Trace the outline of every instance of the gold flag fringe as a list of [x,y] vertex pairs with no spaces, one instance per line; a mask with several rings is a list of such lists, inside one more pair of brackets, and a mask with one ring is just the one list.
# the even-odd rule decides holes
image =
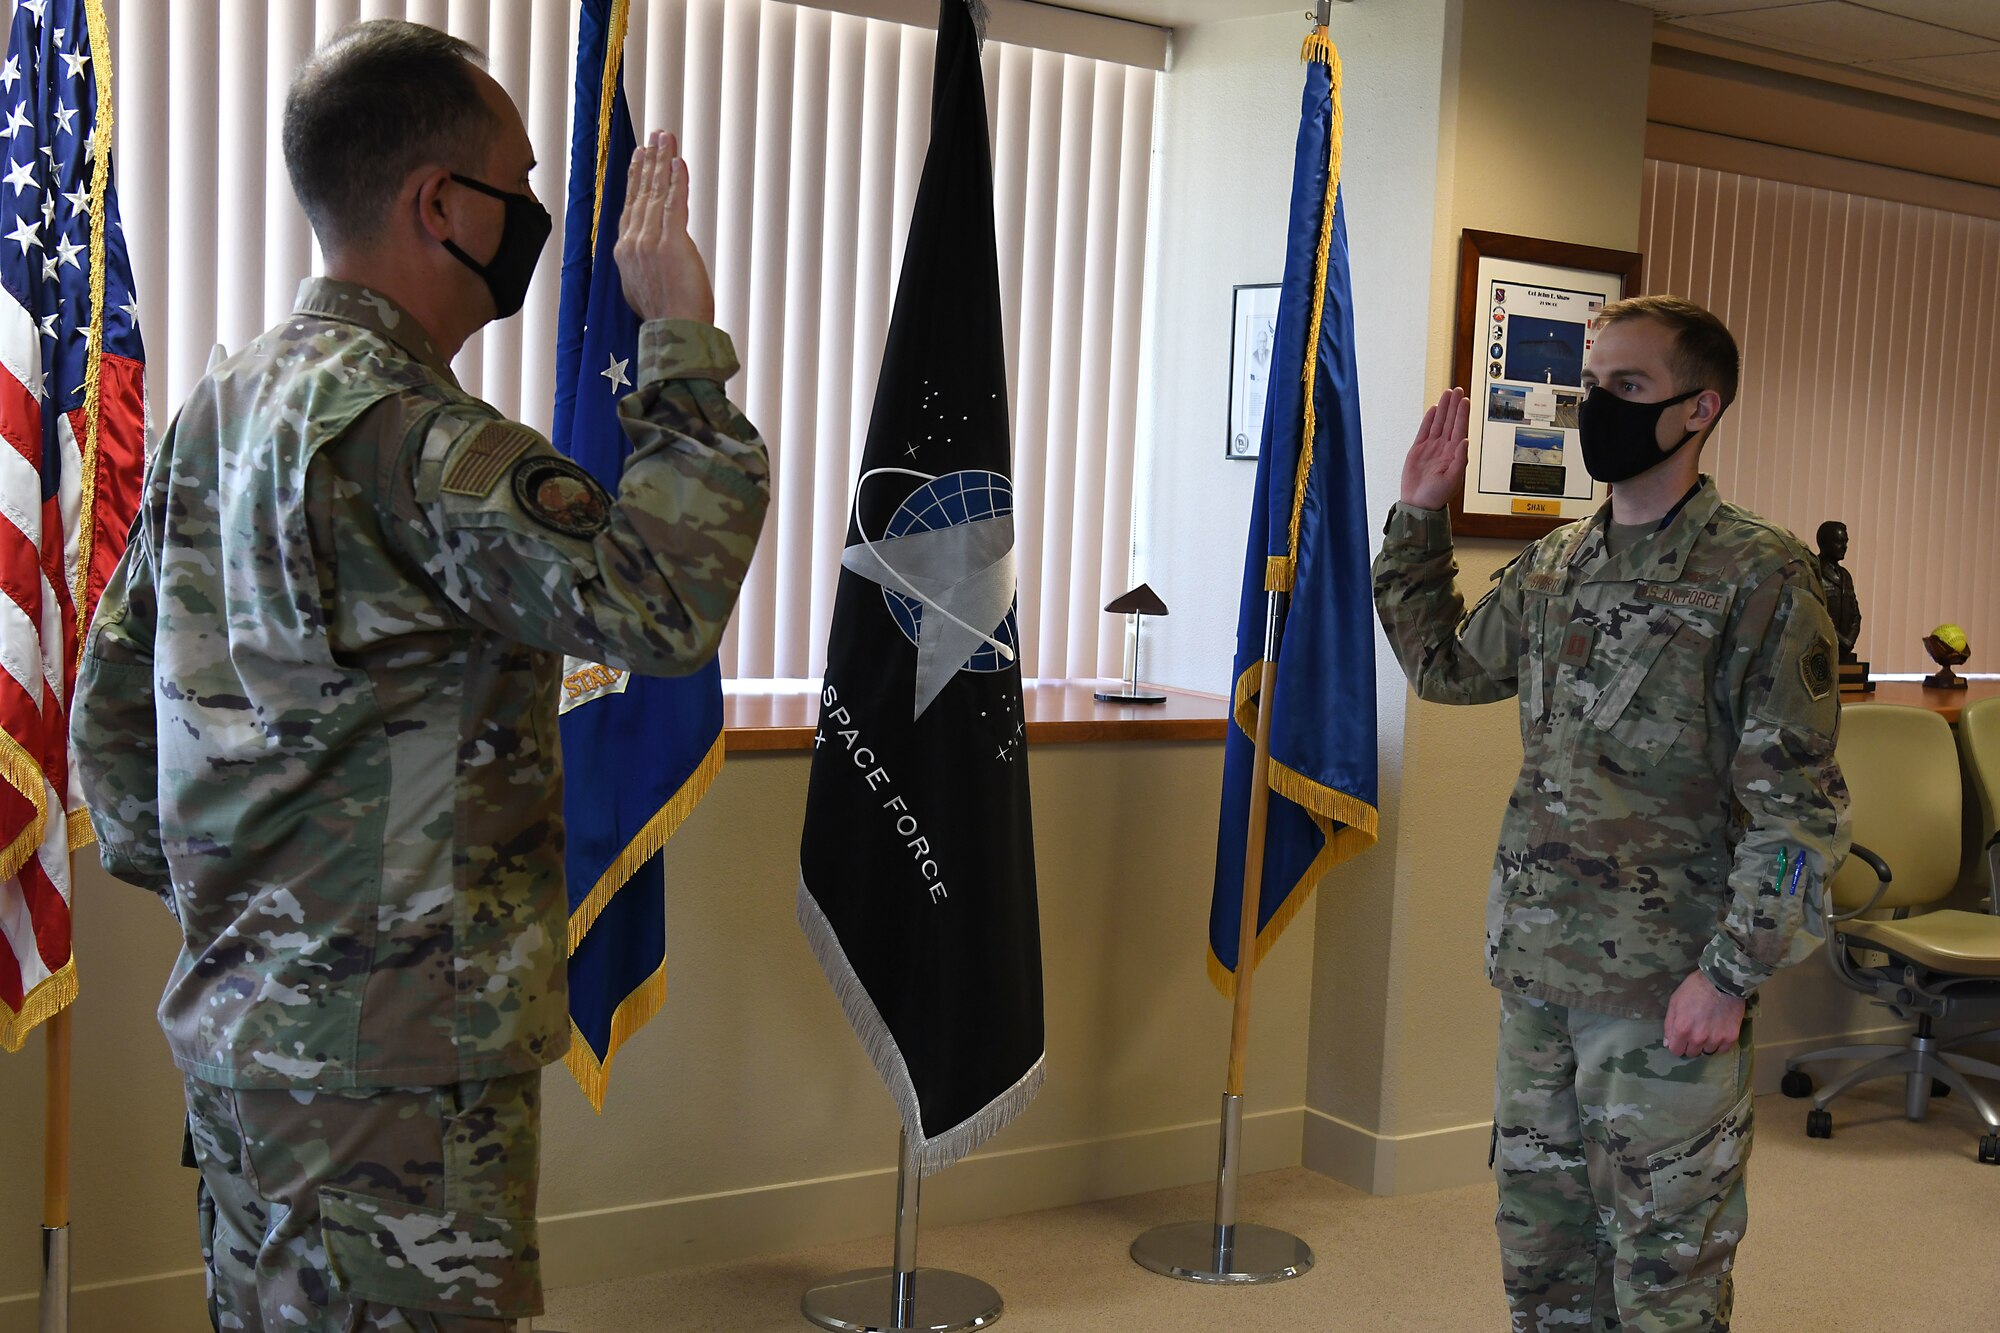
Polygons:
[[0,1002],[0,1048],[11,1053],[20,1051],[29,1032],[73,1002],[79,992],[73,957],[63,968],[46,979],[24,997],[23,1007],[17,1014]]
[[705,795],[723,765],[726,740],[720,733],[706,755],[668,803],[640,830],[604,872],[592,890],[571,914],[568,931],[570,952],[574,954],[595,921],[621,887],[647,860],[660,851]]
[[110,165],[115,145],[115,106],[108,20],[102,0],[88,0],[85,7],[89,37],[96,66],[95,149],[93,155],[90,192],[90,311],[86,342],[86,367],[83,406],[86,426],[81,442],[81,500],[78,523],[73,593],[77,640],[75,666],[80,667],[92,609],[88,593],[94,550],[96,485],[98,468],[106,266],[105,237]]
[[570,1046],[564,1057],[565,1065],[596,1113],[600,1114],[606,1096],[611,1063],[622,1044],[663,1008],[667,992],[664,964],[621,1002],[612,1019],[606,1053],[601,1062],[572,1019]]

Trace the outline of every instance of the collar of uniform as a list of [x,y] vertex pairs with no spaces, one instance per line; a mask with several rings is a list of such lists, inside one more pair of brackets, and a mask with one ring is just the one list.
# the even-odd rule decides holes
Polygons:
[[316,275],[301,283],[294,313],[356,323],[388,340],[455,387],[457,382],[449,366],[417,319],[393,300],[365,286]]
[[1608,555],[1605,535],[1612,509],[1609,500],[1589,521],[1589,528],[1575,550],[1572,564],[1580,569],[1583,582],[1631,581],[1672,582],[1679,579],[1697,534],[1704,528],[1722,501],[1712,477],[1703,473],[1694,493],[1669,514],[1663,527],[1644,535],[1616,555]]

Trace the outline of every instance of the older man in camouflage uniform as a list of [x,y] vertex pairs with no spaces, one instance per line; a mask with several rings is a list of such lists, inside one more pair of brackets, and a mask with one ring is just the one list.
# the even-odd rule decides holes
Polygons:
[[662,675],[690,671],[713,655],[751,556],[768,498],[768,454],[721,387],[737,368],[729,339],[714,328],[707,270],[687,235],[687,173],[661,134],[636,153],[616,255],[627,299],[643,318],[636,388],[620,406],[633,451],[614,497],[541,438],[460,389],[448,364],[471,332],[518,307],[550,225],[527,183],[534,157],[517,111],[469,46],[427,28],[384,20],[347,29],[303,66],[288,96],[284,140],[291,177],[326,252],[328,276],[305,283],[295,312],[199,383],[151,463],[134,538],[98,615],[78,689],[74,739],[107,870],[165,896],[185,934],[159,1013],[184,1076],[215,1322],[219,1328],[499,1330],[541,1309],[535,1221],[541,1069],[568,1045],[557,694],[563,653]]
[[1833,760],[1837,717],[1832,632],[1812,558],[1790,534],[1726,502],[1698,468],[1698,451],[1737,389],[1736,343],[1713,315],[1680,299],[1646,297],[1607,306],[1586,364],[1581,446],[1591,473],[1614,484],[1608,506],[1529,545],[1469,616],[1457,591],[1445,505],[1466,475],[1468,402],[1454,389],[1425,415],[1375,569],[1376,605],[1395,652],[1422,699],[1465,705],[1518,696],[1525,763],[1504,817],[1487,912],[1488,974],[1502,993],[1493,1154],[1503,1272],[1515,1333],[1621,1329],[1658,1333],[1729,1329],[1733,1256],[1746,1222],[1744,1174],[1752,1122],[1748,1004],[1763,981],[1810,950],[1823,886],[1845,853],[1846,790]]

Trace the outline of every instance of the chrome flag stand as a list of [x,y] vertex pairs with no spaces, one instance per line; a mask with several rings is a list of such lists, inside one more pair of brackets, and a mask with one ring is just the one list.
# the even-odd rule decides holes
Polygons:
[[1187,1281],[1218,1284],[1251,1284],[1279,1281],[1305,1274],[1315,1261],[1306,1242],[1286,1231],[1238,1221],[1244,1070],[1253,971],[1269,797],[1270,735],[1282,593],[1267,594],[1267,618],[1261,677],[1238,944],[1232,1033],[1226,1089],[1223,1097],[1216,1204],[1214,1221],[1166,1224],[1143,1233],[1131,1246],[1132,1259],[1151,1271]]
[[920,1178],[905,1131],[899,1137],[899,1164],[893,1268],[874,1268],[846,1272],[807,1292],[800,1303],[803,1315],[812,1325],[842,1333],[901,1333],[905,1330],[921,1330],[925,1333],[953,1333],[990,1326],[1000,1318],[1004,1303],[996,1290],[985,1282],[954,1271],[916,1268]]

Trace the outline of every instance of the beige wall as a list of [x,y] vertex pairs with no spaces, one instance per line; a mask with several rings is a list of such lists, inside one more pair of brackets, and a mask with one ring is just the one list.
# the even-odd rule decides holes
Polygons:
[[[792,920],[807,759],[798,753],[737,755],[669,850],[669,996],[666,1010],[619,1053],[605,1115],[595,1118],[560,1066],[549,1071],[542,1217],[548,1280],[561,1285],[889,1231],[897,1121]],[[1049,1084],[1030,1110],[979,1154],[926,1186],[924,1215],[937,1224],[1197,1181],[1212,1174],[1229,1010],[1206,980],[1203,955],[1220,767],[1217,744],[1038,746],[1031,754],[1048,1002]],[[179,1167],[179,1087],[151,1013],[176,945],[171,919],[153,900],[86,867],[79,874],[74,1233],[79,1333],[193,1333],[203,1327],[192,1216],[193,1175]],[[1247,1141],[1253,1170],[1298,1163],[1310,962],[1304,947],[1282,952],[1260,974]],[[0,1174],[0,1333],[34,1328],[40,1149],[41,1041],[0,1064],[0,1122],[11,1139]]]

